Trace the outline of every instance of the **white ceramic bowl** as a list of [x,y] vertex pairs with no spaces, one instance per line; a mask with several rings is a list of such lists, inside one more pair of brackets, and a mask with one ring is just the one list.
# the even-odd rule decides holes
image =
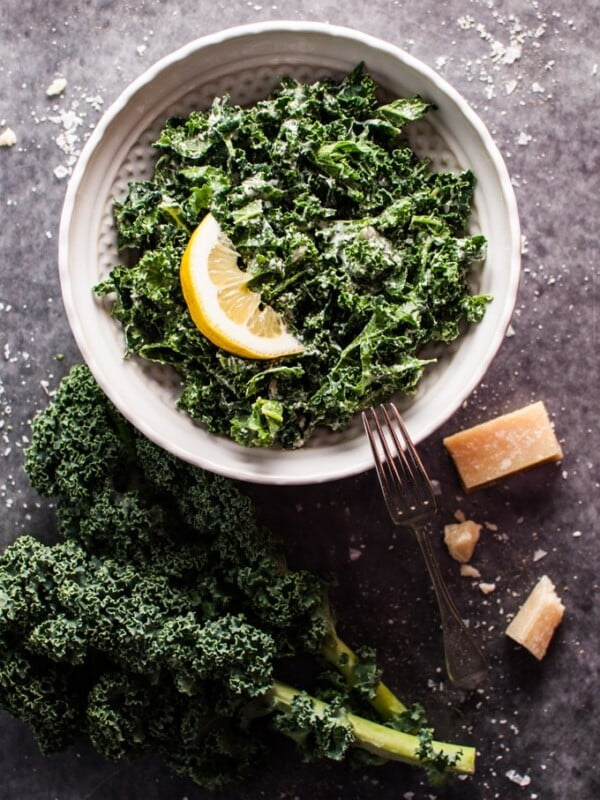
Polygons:
[[481,379],[500,346],[514,307],[520,272],[520,233],[515,199],[505,165],[484,124],[452,87],[431,69],[398,48],[357,31],[324,24],[301,22],[271,22],[237,27],[196,40],[158,62],[132,83],[106,112],[82,152],[67,189],[60,228],[59,265],[64,305],[77,343],[94,376],[115,405],[146,436],[179,457],[214,472],[247,481],[276,484],[302,484],[337,479],[364,471],[373,465],[370,451],[358,419],[343,434],[320,433],[302,450],[248,449],[206,432],[175,407],[179,386],[171,373],[135,359],[125,360],[123,332],[91,290],[119,259],[111,210],[114,197],[124,198],[129,181],[151,176],[153,161],[152,144],[168,116],[207,107],[214,97],[229,93],[235,103],[246,104],[266,96],[284,73],[309,82],[327,74],[341,76],[363,61],[374,78],[394,96],[419,93],[438,107],[426,120],[409,126],[414,150],[431,158],[435,169],[471,168],[476,176],[474,225],[488,237],[489,251],[477,290],[494,295],[482,322],[476,325],[434,366],[428,369],[416,396],[404,407],[404,419],[416,443],[430,434],[456,410]]

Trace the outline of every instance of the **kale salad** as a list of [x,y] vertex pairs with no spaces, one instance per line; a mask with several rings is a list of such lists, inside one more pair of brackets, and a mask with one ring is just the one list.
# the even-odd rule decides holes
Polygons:
[[[285,77],[270,97],[247,108],[234,105],[227,96],[215,99],[210,109],[167,121],[155,145],[158,154],[152,179],[130,183],[126,198],[115,202],[114,211],[122,260],[94,291],[111,297],[112,314],[123,325],[127,354],[173,367],[181,378],[180,408],[213,433],[224,435],[245,446],[303,447],[318,426],[340,431],[358,410],[398,393],[413,394],[430,359],[423,355],[424,345],[450,342],[483,316],[490,297],[470,291],[469,277],[485,256],[486,238],[468,233],[475,179],[471,171],[436,172],[408,146],[404,126],[424,116],[432,107],[418,96],[387,101],[362,64],[341,80],[328,78],[306,85]],[[239,357],[221,349],[203,336],[190,317],[182,293],[179,272],[182,255],[193,231],[209,212],[213,215],[239,255],[239,267],[249,273],[248,285],[282,316],[289,330],[303,343],[302,353],[265,361]]]

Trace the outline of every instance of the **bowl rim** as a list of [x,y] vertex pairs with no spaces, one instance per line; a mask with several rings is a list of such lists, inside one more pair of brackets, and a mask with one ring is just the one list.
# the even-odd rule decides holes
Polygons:
[[[85,144],[75,165],[66,190],[59,227],[58,246],[58,264],[63,303],[71,329],[78,347],[99,385],[121,412],[147,437],[180,458],[190,462],[190,452],[159,435],[153,428],[126,411],[119,400],[124,398],[106,376],[93,351],[88,347],[70,282],[70,222],[76,204],[81,183],[94,153],[114,120],[136,96],[166,69],[187,58],[197,51],[238,38],[277,32],[305,34],[318,34],[350,40],[393,57],[420,75],[455,104],[477,135],[498,179],[511,238],[507,256],[509,275],[502,311],[497,324],[476,367],[453,398],[451,414],[460,407],[482,379],[501,346],[514,311],[520,280],[521,237],[517,201],[505,162],[488,128],[460,92],[432,68],[397,45],[351,27],[319,22],[281,19],[233,26],[193,39],[157,60],[126,86],[107,108]],[[225,466],[209,458],[195,457],[192,462],[198,466],[235,479],[264,484],[296,485],[317,483],[346,478],[371,469],[373,464],[369,450],[359,457],[345,460],[333,472],[331,468],[311,469],[310,474],[282,474],[275,470],[264,474],[253,466],[251,460],[240,459],[234,466]],[[415,440],[420,441],[432,434],[444,422],[433,418],[429,423],[422,426]],[[303,449],[289,454],[301,454]]]

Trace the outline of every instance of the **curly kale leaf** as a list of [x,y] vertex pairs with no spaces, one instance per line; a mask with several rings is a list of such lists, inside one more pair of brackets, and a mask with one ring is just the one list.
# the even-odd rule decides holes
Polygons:
[[[431,767],[457,748],[434,741],[423,722],[417,736],[380,727],[348,710],[370,706],[395,725],[405,706],[381,683],[372,651],[353,652],[338,638],[325,595],[326,581],[306,570],[289,570],[275,538],[263,529],[248,498],[232,482],[179,461],[138,434],[96,386],[87,367],[76,367],[64,378],[50,406],[36,418],[25,462],[38,486],[55,499],[62,540],[52,546],[22,535],[0,556],[0,706],[29,724],[45,753],[63,749],[83,733],[107,759],[133,758],[148,752],[159,755],[172,770],[212,789],[243,777],[265,751],[266,718],[275,711],[275,724],[296,740],[307,757],[343,758],[350,743],[379,759],[394,758]],[[343,681],[336,689],[330,682],[328,704],[278,683],[275,674],[295,655],[334,665]],[[473,751],[451,768],[472,771]]]
[[210,696],[197,694],[192,702],[165,678],[150,679],[145,676],[108,671],[103,674],[90,692],[85,713],[85,728],[91,743],[99,753],[112,760],[130,758],[148,753],[159,755],[174,773],[190,778],[197,783],[210,789],[218,789],[243,779],[255,770],[257,761],[265,756],[265,746],[261,739],[246,730],[235,711],[224,717],[213,711]]
[[27,449],[24,467],[34,488],[44,497],[60,496],[76,505],[89,499],[106,477],[114,471],[117,480],[120,471],[129,466],[132,455],[133,437],[132,430],[110,404],[104,402],[104,395],[86,367],[80,365],[73,367],[73,379],[62,383],[61,390],[52,404],[34,419],[31,430],[36,445]]
[[278,713],[275,717],[274,724],[277,730],[294,740],[299,747],[304,760],[309,761],[323,757],[339,761],[344,759],[349,747],[354,744],[354,735],[346,715],[345,709],[336,701],[326,705],[322,704],[317,705],[314,699],[305,693],[300,693],[295,696],[286,712]]

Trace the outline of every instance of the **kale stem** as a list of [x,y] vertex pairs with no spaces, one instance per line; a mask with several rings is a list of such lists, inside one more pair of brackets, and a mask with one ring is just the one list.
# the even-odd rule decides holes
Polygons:
[[[417,736],[403,732],[363,718],[347,711],[343,717],[352,730],[355,746],[387,760],[398,761],[417,766],[422,765],[420,754],[422,746],[421,739]],[[447,757],[450,764],[449,769],[453,772],[472,774],[475,768],[475,748],[433,740],[431,744],[434,751]],[[289,712],[296,697],[308,697],[305,693],[275,680],[270,693],[272,706],[276,711]],[[324,714],[329,708],[328,704],[313,697],[309,697],[316,715]]]
[[[329,629],[323,641],[321,651],[326,660],[337,668],[344,677],[351,688],[357,684],[356,668],[360,663],[360,659],[355,652],[342,641],[337,634],[331,623]],[[379,682],[374,689],[373,697],[369,697],[369,701],[378,714],[385,720],[389,720],[406,711],[406,707],[383,682]]]

